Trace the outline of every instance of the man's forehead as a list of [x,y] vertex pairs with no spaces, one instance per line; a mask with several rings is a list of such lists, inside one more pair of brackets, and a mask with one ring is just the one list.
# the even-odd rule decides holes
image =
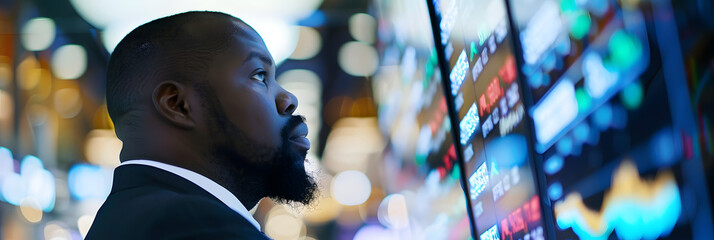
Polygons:
[[235,56],[233,57],[240,57],[241,62],[256,58],[265,62],[272,63],[272,58],[263,40],[258,33],[247,25],[235,26],[241,28],[234,32],[230,42],[229,52]]

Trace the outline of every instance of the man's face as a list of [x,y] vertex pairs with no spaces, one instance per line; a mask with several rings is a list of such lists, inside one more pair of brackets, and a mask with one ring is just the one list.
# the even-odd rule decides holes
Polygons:
[[256,184],[264,184],[265,192],[259,193],[278,200],[302,202],[306,204],[312,199],[316,186],[313,179],[306,174],[304,167],[305,156],[310,144],[306,137],[308,128],[301,117],[292,115],[298,104],[295,96],[281,87],[275,80],[275,67],[271,56],[259,35],[251,29],[244,29],[236,33],[225,52],[217,56],[210,67],[207,76],[209,89],[203,89],[204,107],[209,137],[215,156],[228,162],[217,162],[230,170],[238,178],[253,178],[247,180]]

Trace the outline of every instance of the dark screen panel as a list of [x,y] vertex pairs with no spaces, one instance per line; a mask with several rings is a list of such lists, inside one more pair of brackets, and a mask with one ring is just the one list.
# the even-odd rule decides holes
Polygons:
[[[457,160],[448,111],[442,84],[442,74],[438,65],[437,53],[432,36],[426,2],[413,0],[379,1],[379,47],[381,54],[380,68],[373,81],[379,113],[379,126],[388,141],[384,156],[385,164],[384,169],[385,189],[389,195],[380,206],[380,222],[394,231],[396,239],[467,239],[471,234],[465,194],[461,187],[461,165]],[[406,208],[402,209],[394,207],[401,205]],[[407,219],[399,219],[394,216],[401,216]]]
[[444,66],[448,69],[447,80],[450,88],[447,94],[451,95],[457,119],[458,138],[460,151],[465,163],[466,189],[474,222],[474,236],[483,239],[542,239],[544,233],[540,199],[536,186],[534,171],[529,152],[529,130],[524,122],[526,110],[521,92],[522,88],[517,72],[517,65],[513,47],[513,41],[505,2],[488,0],[472,1],[457,1],[432,1],[438,23],[437,32],[444,51]]

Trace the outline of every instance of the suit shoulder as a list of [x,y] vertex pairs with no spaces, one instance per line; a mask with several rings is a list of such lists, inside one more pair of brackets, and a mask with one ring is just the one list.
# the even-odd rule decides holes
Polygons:
[[153,225],[151,235],[156,236],[165,236],[171,239],[193,239],[197,238],[208,239],[265,239],[264,235],[244,218],[233,210],[220,202],[202,197],[190,196],[186,196],[169,201],[162,207],[162,211],[157,213],[162,220]]
[[147,192],[138,188],[134,193],[129,191],[109,197],[98,213],[86,239],[108,239],[107,236],[117,236],[117,239],[183,239],[200,236],[209,236],[213,239],[229,238],[234,239],[243,239],[239,236],[253,236],[248,239],[259,239],[260,232],[240,215],[218,200],[199,195],[184,194],[165,190],[154,190]]

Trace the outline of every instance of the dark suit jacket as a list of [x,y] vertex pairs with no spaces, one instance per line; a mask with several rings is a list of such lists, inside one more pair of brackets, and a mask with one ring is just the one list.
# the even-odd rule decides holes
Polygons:
[[150,166],[131,164],[118,167],[115,171],[112,191],[100,209],[86,237],[86,240],[125,239],[270,239],[244,218],[205,190],[185,179],[172,173]]

